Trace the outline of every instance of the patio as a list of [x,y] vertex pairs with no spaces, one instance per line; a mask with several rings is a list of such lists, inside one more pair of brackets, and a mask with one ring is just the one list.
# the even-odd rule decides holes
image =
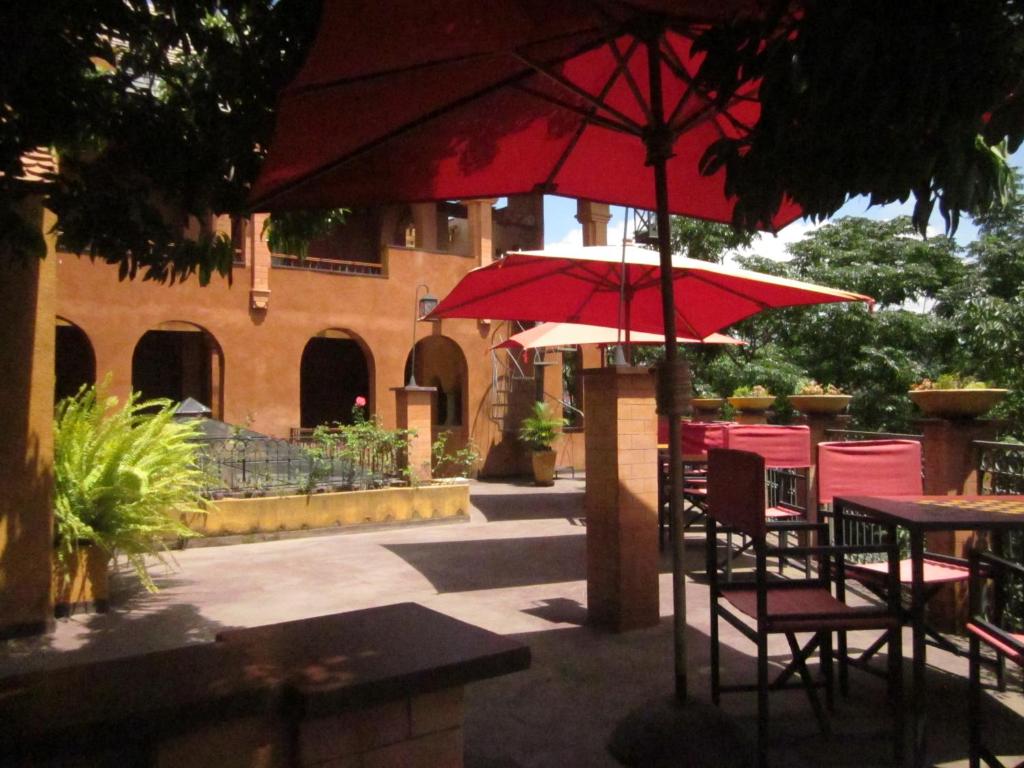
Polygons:
[[[212,640],[218,631],[409,601],[524,642],[533,649],[531,670],[471,685],[467,690],[465,737],[466,765],[493,768],[619,765],[608,751],[609,742],[635,766],[692,765],[681,756],[702,755],[705,765],[727,764],[714,747],[726,741],[719,726],[693,724],[673,704],[671,565],[666,552],[661,563],[660,595],[662,622],[655,628],[616,635],[586,627],[584,480],[576,478],[543,490],[517,483],[473,483],[471,521],[215,547],[194,546],[176,555],[179,571],[158,577],[161,592],[153,596],[135,588],[133,579],[115,580],[112,611],[105,615],[81,615],[59,622],[55,634],[9,643],[0,650],[0,676]],[[771,706],[772,762],[776,765],[886,765],[888,761],[883,680],[854,672],[849,700],[838,699],[831,740],[819,735],[802,692],[774,693]],[[966,765],[966,660],[929,648],[930,756],[940,766]],[[708,701],[707,589],[691,583],[689,609],[692,697]],[[998,695],[1001,707],[990,706],[988,729],[1011,737],[997,748],[1023,750],[1019,717],[1024,711],[1020,694]],[[753,672],[753,649],[730,628],[723,627],[725,674],[749,679]],[[753,694],[726,696],[722,709],[747,736],[753,733],[755,708]],[[688,567],[700,567],[702,532],[693,532]]]

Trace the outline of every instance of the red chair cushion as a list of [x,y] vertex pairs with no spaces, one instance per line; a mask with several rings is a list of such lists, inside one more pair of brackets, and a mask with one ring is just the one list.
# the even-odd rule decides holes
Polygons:
[[727,448],[756,453],[764,458],[766,468],[796,468],[811,466],[810,431],[808,426],[742,425],[734,425],[727,426],[725,438]]
[[823,442],[818,445],[818,500],[821,505],[831,504],[835,496],[850,495],[921,495],[922,489],[921,443],[911,440],[868,440],[870,441]]
[[[968,566],[931,560],[926,557],[923,564],[924,584],[936,584],[968,581],[969,573]],[[884,562],[859,564],[847,563],[846,568],[848,574],[853,577],[876,582],[884,580],[888,572],[888,564]],[[908,584],[912,583],[912,562],[908,558],[899,562],[899,574],[901,583]]]
[[977,637],[1006,656],[1010,660],[1019,665],[1024,666],[1024,653],[1022,649],[1024,645],[1024,634],[1014,633],[1008,633],[1013,640],[1022,647],[1017,647],[1004,642],[1003,638],[993,634],[985,627],[970,621],[966,627],[968,633]]
[[[807,587],[767,589],[767,609],[770,632],[791,632],[846,629],[865,629],[888,628],[896,625],[897,620],[891,616],[880,614],[877,607],[852,607],[837,599],[825,588],[811,586]],[[722,596],[737,609],[753,619],[757,619],[757,593],[755,589],[725,591]],[[806,614],[817,614],[807,618]]]

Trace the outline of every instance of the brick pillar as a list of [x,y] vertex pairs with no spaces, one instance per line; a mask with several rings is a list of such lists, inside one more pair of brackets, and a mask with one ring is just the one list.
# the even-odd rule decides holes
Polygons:
[[396,418],[397,428],[416,432],[409,437],[406,453],[405,463],[414,479],[421,481],[428,481],[432,478],[431,465],[432,428],[431,409],[432,399],[437,390],[433,387],[408,386],[393,389],[396,395]]
[[[851,419],[850,415],[840,414],[802,414],[796,419],[796,423],[807,425],[810,431],[811,458],[812,464],[809,470],[808,485],[809,504],[808,509],[816,512],[818,504],[817,475],[817,447],[819,443],[828,441],[832,439],[826,434],[828,430],[846,429]],[[812,519],[817,519],[816,513]]]
[[578,200],[576,218],[583,227],[583,246],[608,245],[607,225],[611,218],[609,204],[599,203],[583,200]]
[[657,522],[657,438],[654,379],[647,369],[613,367],[584,370],[585,411],[587,415],[585,508],[587,516],[587,586],[589,621],[617,632],[655,625],[659,619]]
[[[4,316],[0,328],[0,420],[0,466],[4,467],[0,475],[0,638],[42,633],[52,625],[51,579],[52,535],[54,373],[55,357],[56,259],[53,235],[46,234],[47,256],[43,259],[26,257],[24,262],[12,255],[0,256],[0,306]],[[44,233],[51,233],[55,218],[36,201],[31,201],[25,215],[38,222]]]
[[479,264],[483,266],[492,262],[494,257],[493,236],[493,206],[497,199],[479,199],[464,201],[467,208],[469,235],[469,243],[470,255]]
[[251,272],[250,303],[251,309],[260,312],[268,309],[270,296],[269,279],[271,264],[271,253],[268,245],[263,236],[263,230],[268,214],[255,214],[252,221],[251,234],[251,255],[249,261]]
[[[998,429],[998,422],[979,419],[935,419],[920,419],[915,424],[922,434],[922,446],[924,469],[924,493],[929,494],[962,495],[976,493],[976,473],[973,440],[994,440]],[[937,625],[946,630],[958,629],[963,626],[967,613],[967,585],[956,584],[952,589],[945,589],[930,602],[930,615]],[[964,557],[974,541],[974,533],[967,531],[954,532],[931,532],[926,539],[927,550]]]

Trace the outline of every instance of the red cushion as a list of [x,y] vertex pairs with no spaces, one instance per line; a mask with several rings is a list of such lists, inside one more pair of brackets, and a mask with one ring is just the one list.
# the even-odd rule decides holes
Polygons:
[[989,645],[1005,655],[1009,659],[1019,665],[1024,665],[1024,634],[1014,633],[1007,633],[1014,642],[1020,645],[1020,647],[1008,644],[1000,637],[994,634],[985,627],[970,621],[966,627],[968,633],[976,636]]
[[781,519],[798,518],[803,517],[803,513],[799,511],[782,507],[771,506],[767,508],[765,514],[768,519]]
[[[887,628],[896,625],[896,617],[881,613],[877,607],[870,606],[852,607],[835,598],[828,590],[820,587],[809,586],[796,588],[790,587],[773,589],[769,588],[767,594],[768,632],[792,632],[826,630]],[[757,594],[755,589],[725,591],[722,596],[739,610],[752,618],[757,619]],[[810,613],[820,614],[814,617],[803,616]]]
[[[969,573],[966,565],[953,564],[929,559],[925,557],[923,565],[924,584],[935,584],[967,581]],[[876,582],[888,574],[888,562],[883,562],[859,564],[847,563],[846,568],[852,577],[865,579]],[[912,561],[908,559],[900,560],[900,583],[908,584],[912,583]]]
[[836,495],[920,495],[922,490],[921,445],[917,440],[885,440],[834,442],[823,442],[818,445],[818,498],[821,505],[831,504]]

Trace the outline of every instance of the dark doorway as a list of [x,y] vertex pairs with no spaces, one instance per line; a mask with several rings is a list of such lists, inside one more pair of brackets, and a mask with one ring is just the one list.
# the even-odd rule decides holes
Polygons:
[[142,393],[143,399],[166,398],[179,402],[190,397],[211,408],[213,418],[221,418],[220,400],[222,359],[219,347],[211,335],[196,325],[193,330],[151,330],[144,334],[136,346],[132,362],[132,388]]
[[366,358],[360,345],[354,339],[329,336],[319,336],[309,340],[302,354],[300,377],[300,409],[301,427],[306,428],[337,422],[348,424],[353,422],[352,410],[357,397],[363,397],[370,401],[370,373]]
[[96,383],[96,367],[94,351],[86,334],[77,326],[59,318],[56,329],[55,380],[55,402],[76,394],[83,385]]

